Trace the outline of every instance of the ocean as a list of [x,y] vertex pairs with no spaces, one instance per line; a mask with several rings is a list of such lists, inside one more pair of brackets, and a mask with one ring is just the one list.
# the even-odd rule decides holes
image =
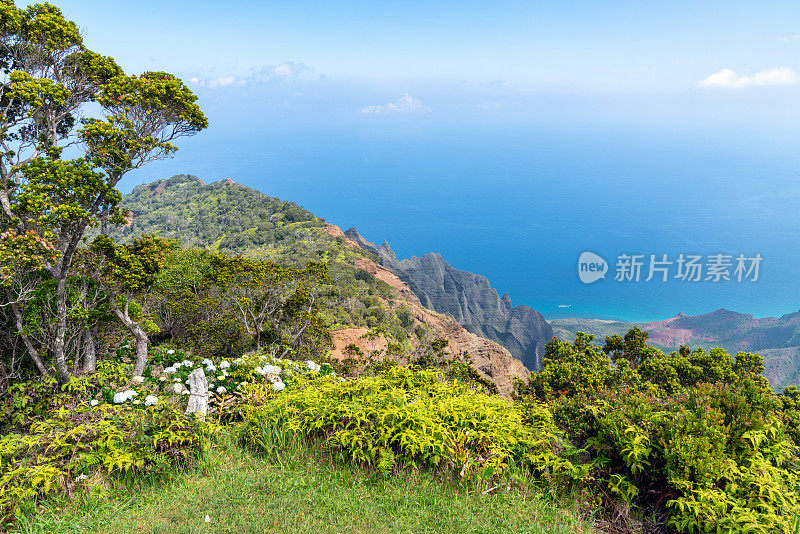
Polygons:
[[[136,172],[119,186],[124,193],[135,185],[180,173],[195,174],[207,182],[226,178],[298,204],[344,229],[354,225],[369,241],[388,241],[400,259],[437,251],[454,267],[485,275],[500,294],[508,292],[514,304],[528,304],[548,317],[589,317],[639,321],[659,320],[683,312],[693,315],[724,308],[758,316],[775,316],[800,310],[800,153],[792,137],[703,125],[686,129],[679,125],[548,123],[544,124],[442,123],[396,119],[392,122],[313,128],[210,130],[180,143],[178,156]],[[606,276],[588,285],[578,278],[578,258],[587,250],[606,260]],[[676,279],[679,254],[699,256],[705,270],[700,281]],[[621,256],[642,256],[640,280],[614,280]],[[735,280],[736,259],[741,253],[746,260],[761,255],[757,279]],[[730,257],[729,280],[705,280],[713,256]],[[668,282],[658,268],[649,282],[650,255],[661,261],[666,253],[669,264],[657,264],[667,271]]]

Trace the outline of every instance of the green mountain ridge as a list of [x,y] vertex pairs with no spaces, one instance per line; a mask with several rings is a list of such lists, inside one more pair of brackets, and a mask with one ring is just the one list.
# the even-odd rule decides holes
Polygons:
[[[472,333],[500,344],[530,369],[538,369],[546,342],[553,335],[550,327],[540,314],[528,306],[512,306],[507,294],[501,299],[484,276],[452,268],[438,253],[399,262],[386,244],[380,249],[366,243],[352,228],[347,237],[362,247],[346,247],[321,230],[327,226],[326,221],[294,203],[274,198],[228,179],[208,184],[196,176],[178,175],[171,178],[138,186],[123,199],[123,205],[131,212],[130,223],[114,235],[124,243],[147,233],[178,240],[187,245],[228,253],[240,253],[298,266],[309,260],[342,259],[342,255],[360,255],[396,273],[411,289],[424,307],[450,316]],[[365,295],[341,294],[357,283],[352,279],[354,270],[343,266],[341,260],[332,266],[335,278],[340,282],[330,287],[330,297],[326,303],[330,315],[328,326],[374,326],[385,319],[395,339],[402,342],[410,335],[408,327],[390,317]],[[387,261],[386,248],[394,261]]]
[[130,223],[116,234],[125,242],[147,233],[155,233],[165,238],[177,239],[190,246],[213,248],[219,252],[238,253],[251,248],[268,244],[275,246],[288,242],[302,229],[326,226],[324,221],[296,204],[271,197],[229,179],[206,184],[200,178],[190,175],[177,175],[169,179],[136,186],[131,193],[124,196],[123,204],[131,213]]

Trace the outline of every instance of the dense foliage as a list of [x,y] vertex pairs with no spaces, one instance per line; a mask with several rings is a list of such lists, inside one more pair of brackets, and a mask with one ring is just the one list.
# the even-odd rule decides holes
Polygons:
[[380,376],[362,377],[341,383],[333,382],[306,384],[267,401],[249,416],[241,430],[241,439],[247,445],[266,452],[272,452],[287,440],[298,439],[306,443],[313,440],[324,440],[333,452],[340,451],[346,459],[388,472],[396,468],[441,468],[461,479],[476,478],[485,481],[507,480],[510,474],[524,469],[547,475],[549,483],[564,488],[581,478],[582,470],[557,454],[568,446],[561,438],[547,409],[541,405],[528,405],[524,411],[506,399],[477,392],[460,382],[445,380],[438,372],[392,367]]
[[[90,377],[74,378],[61,387],[53,377],[13,385],[0,402],[0,471],[0,526],[23,508],[33,506],[39,500],[48,496],[70,494],[80,490],[102,491],[107,477],[159,477],[191,464],[197,459],[213,429],[193,416],[184,415],[174,396],[149,396],[155,389],[136,385],[139,391],[132,389],[126,376],[130,372],[122,363],[102,362],[97,373]],[[121,395],[132,402],[119,403]]]
[[[53,364],[61,382],[66,383],[73,374],[67,365],[69,305],[68,281],[76,275],[78,258],[88,232],[97,226],[104,234],[110,225],[122,223],[125,212],[120,206],[121,196],[115,187],[126,173],[176,152],[173,141],[204,129],[209,123],[195,102],[196,96],[176,77],[164,72],[146,72],[141,75],[126,75],[114,60],[85,48],[77,23],[66,20],[58,8],[50,4],[33,4],[21,10],[9,0],[0,1],[0,186],[0,306],[4,308],[5,322],[13,325],[28,360],[42,374],[49,374],[49,363]],[[44,285],[53,285],[52,330],[44,347],[30,337],[28,304]],[[17,363],[17,346],[11,342],[12,364]],[[51,363],[43,361],[42,347],[51,356]],[[74,159],[62,159],[65,154],[74,155]],[[7,373],[17,374],[13,364]]]
[[547,346],[543,370],[516,388],[523,398],[534,398],[547,403],[559,428],[567,433],[572,443],[589,454],[596,504],[608,514],[628,517],[631,509],[679,531],[725,532],[789,532],[797,525],[800,508],[797,436],[796,390],[789,390],[783,395],[775,395],[760,373],[764,370],[760,356],[742,352],[733,357],[721,349],[687,349],[668,355],[646,345],[647,334],[634,327],[627,335],[609,337],[602,349],[591,343],[593,337],[579,333],[573,344],[554,339]]
[[295,204],[270,197],[229,181],[221,181],[205,185],[196,176],[178,175],[169,179],[135,187],[132,193],[125,197],[123,204],[131,213],[130,222],[114,234],[126,241],[143,235],[156,234],[165,238],[178,240],[188,246],[199,247],[209,246],[216,251],[229,254],[241,253],[254,247],[269,244],[275,246],[292,240],[299,230],[306,228],[321,227],[325,225],[323,221]]

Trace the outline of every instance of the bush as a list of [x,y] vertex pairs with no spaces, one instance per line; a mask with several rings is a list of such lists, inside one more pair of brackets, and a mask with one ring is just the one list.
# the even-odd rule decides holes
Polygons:
[[0,437],[0,502],[0,525],[10,520],[20,508],[34,505],[38,499],[56,494],[68,494],[88,483],[97,472],[113,475],[138,475],[157,476],[190,464],[196,460],[211,429],[193,416],[183,415],[182,410],[166,402],[146,407],[142,404],[99,404],[92,407],[80,393],[59,395],[59,407],[48,410],[46,416],[34,419],[24,433],[10,433]]
[[554,488],[567,489],[586,473],[566,457],[567,452],[574,452],[561,438],[546,408],[538,403],[528,405],[525,413],[508,400],[479,393],[458,382],[444,380],[439,372],[393,366],[383,376],[363,377],[343,382],[316,382],[271,399],[246,419],[239,435],[243,444],[260,452],[275,453],[286,443],[296,439],[305,444],[322,442],[326,448],[355,463],[375,467],[386,473],[394,468],[431,468],[440,469],[461,479],[496,480],[506,479],[519,470],[533,471]]
[[574,343],[553,340],[547,344],[543,370],[516,389],[525,397],[547,401],[557,426],[567,433],[573,444],[586,452],[592,483],[588,488],[607,516],[626,516],[631,508],[654,518],[680,532],[792,532],[800,514],[800,476],[796,435],[796,392],[776,396],[760,373],[764,368],[759,356],[740,352],[735,358],[720,349],[691,351],[684,349],[669,356],[644,345],[647,335],[636,329],[623,338],[609,338],[603,350],[591,344],[593,337],[579,333]]

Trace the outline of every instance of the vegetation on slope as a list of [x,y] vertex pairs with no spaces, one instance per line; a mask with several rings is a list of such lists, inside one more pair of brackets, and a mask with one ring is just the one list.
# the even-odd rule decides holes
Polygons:
[[230,181],[219,181],[205,186],[197,176],[178,175],[169,179],[135,187],[133,191],[124,197],[122,205],[130,211],[129,223],[116,233],[125,242],[151,233],[164,238],[177,240],[188,246],[207,248],[224,253],[240,253],[251,248],[267,244],[278,246],[291,241],[300,230],[308,228],[325,227],[325,223],[297,205],[268,196]]

